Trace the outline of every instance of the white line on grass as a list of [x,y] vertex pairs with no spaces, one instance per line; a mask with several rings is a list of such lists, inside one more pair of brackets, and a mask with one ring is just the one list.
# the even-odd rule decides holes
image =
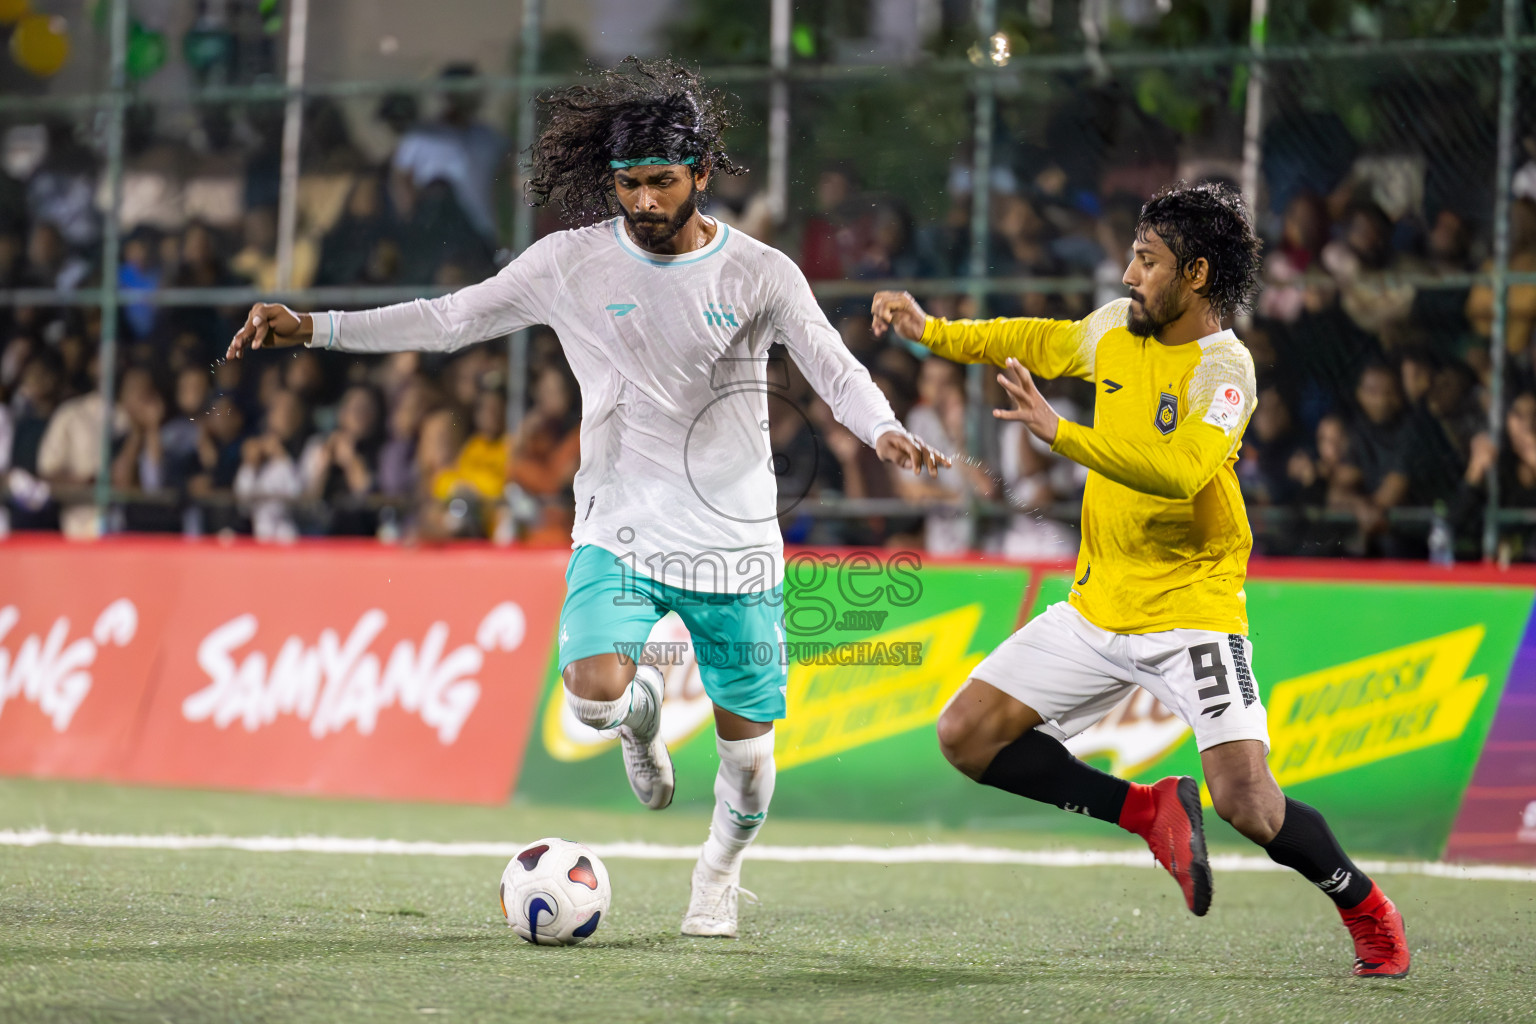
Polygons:
[[[527,844],[501,842],[443,842],[313,836],[218,836],[99,834],[39,829],[0,830],[0,846],[32,847],[46,845],[155,850],[233,850],[268,853],[313,853],[510,858]],[[749,858],[762,861],[884,864],[949,863],[1068,867],[1111,866],[1149,868],[1156,866],[1147,852],[1060,849],[1054,850],[1020,850],[952,844],[887,847],[853,845],[810,847],[755,845],[746,851]],[[1360,868],[1371,874],[1406,874],[1469,880],[1536,882],[1536,868],[1494,865],[1466,865],[1426,861],[1359,861]],[[693,861],[698,855],[698,847],[635,842],[587,844],[602,858]],[[1211,858],[1213,869],[1225,872],[1261,872],[1290,870],[1262,857],[1220,853]]]

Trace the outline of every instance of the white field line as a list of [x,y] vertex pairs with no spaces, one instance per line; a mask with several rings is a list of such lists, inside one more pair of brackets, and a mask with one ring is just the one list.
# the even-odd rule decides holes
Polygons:
[[[0,846],[30,847],[52,845],[105,848],[185,851],[198,850],[232,850],[266,853],[322,853],[368,855],[510,858],[527,844],[504,842],[445,842],[313,836],[262,836],[97,834],[36,829],[0,831]],[[850,845],[813,847],[753,845],[746,856],[758,861],[881,864],[947,863],[1063,867],[1111,866],[1141,868],[1156,867],[1148,852],[1059,849],[1053,850],[1019,850],[951,844],[887,847]],[[1421,875],[1464,880],[1487,880],[1536,883],[1536,868],[1494,865],[1465,865],[1427,861],[1359,861],[1358,866],[1369,874]],[[640,842],[588,843],[599,858],[692,861],[698,856],[698,845],[678,846]],[[1211,858],[1213,869],[1220,872],[1264,872],[1289,870],[1263,857],[1220,853]]]

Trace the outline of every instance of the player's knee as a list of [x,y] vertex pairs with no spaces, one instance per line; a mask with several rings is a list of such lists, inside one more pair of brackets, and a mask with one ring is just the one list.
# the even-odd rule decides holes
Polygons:
[[[1246,837],[1261,844],[1267,844],[1278,830],[1281,820],[1277,815],[1271,795],[1265,787],[1231,783],[1211,786],[1212,805],[1217,815]],[[1283,803],[1280,810],[1283,816]]]
[[594,700],[614,700],[623,693],[633,675],[634,669],[632,664],[626,666],[616,657],[597,656],[576,660],[567,665],[561,674],[567,692],[578,697]]
[[974,778],[984,771],[986,764],[976,764],[977,758],[975,724],[970,715],[953,703],[941,713],[936,724],[936,728],[940,749],[946,759],[960,771]]
[[956,713],[952,706],[944,709],[940,714],[936,723],[937,737],[942,754],[953,764],[963,745],[967,731],[967,727],[962,715]]

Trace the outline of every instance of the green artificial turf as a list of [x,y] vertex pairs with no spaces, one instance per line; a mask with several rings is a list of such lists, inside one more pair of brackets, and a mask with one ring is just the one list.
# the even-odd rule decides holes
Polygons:
[[[764,902],[744,905],[740,940],[687,940],[677,934],[691,866],[683,861],[609,860],[614,907],[593,940],[572,949],[532,948],[505,927],[495,895],[502,864],[494,858],[0,847],[0,1021],[232,1021],[449,1020],[570,1021],[1169,1021],[1519,1021],[1533,1015],[1536,885],[1393,876],[1382,881],[1405,915],[1416,959],[1411,977],[1399,982],[1350,978],[1349,940],[1327,900],[1291,874],[1218,873],[1214,909],[1204,920],[1190,916],[1166,874],[1135,868],[749,863],[743,880]],[[326,835],[451,840],[523,840],[553,833],[584,841],[697,842],[706,827],[701,815],[614,815],[534,807],[463,808],[134,789],[67,783],[0,781],[0,827],[157,834]],[[762,842],[787,844],[961,842],[991,845],[1051,845],[1051,837],[770,821]],[[1097,847],[1125,848],[1110,828]],[[1055,845],[1085,845],[1081,833]]]

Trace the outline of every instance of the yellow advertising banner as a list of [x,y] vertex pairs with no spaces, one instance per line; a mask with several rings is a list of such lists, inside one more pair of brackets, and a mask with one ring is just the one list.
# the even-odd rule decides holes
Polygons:
[[876,635],[868,641],[838,645],[805,661],[791,663],[788,679],[788,717],[777,726],[776,757],[780,770],[814,761],[934,722],[943,706],[985,655],[979,652],[966,657],[982,615],[982,606],[973,603]]
[[1347,770],[1459,737],[1463,733],[1487,685],[1487,677],[1462,678],[1483,639],[1486,627],[1479,624],[1278,683],[1269,694],[1268,707],[1272,749],[1269,760],[1281,787]]

